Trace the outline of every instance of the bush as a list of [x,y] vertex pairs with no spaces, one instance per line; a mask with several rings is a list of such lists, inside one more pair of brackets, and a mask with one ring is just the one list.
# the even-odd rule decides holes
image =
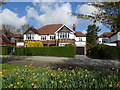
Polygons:
[[14,55],[19,55],[34,56],[52,56],[67,57],[75,57],[75,51],[76,53],[75,46],[71,45],[72,46],[68,45],[70,46],[60,47],[17,47],[16,46]]
[[28,43],[28,47],[43,47],[43,46],[42,42],[38,41],[31,41],[29,42]]
[[94,47],[90,49],[89,48],[90,53],[88,53],[88,56],[93,58],[104,59],[115,59],[120,60],[120,47],[118,46],[114,47],[116,46],[101,45],[98,45]]
[[9,46],[1,46],[0,49],[0,55],[8,55],[12,52],[10,51],[13,50],[13,47]]

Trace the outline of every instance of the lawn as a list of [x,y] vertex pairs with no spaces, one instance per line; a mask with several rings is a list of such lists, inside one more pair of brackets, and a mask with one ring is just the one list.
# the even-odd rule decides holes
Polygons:
[[44,67],[46,68],[40,67],[36,67],[20,65],[6,64],[2,64],[2,87],[5,88],[87,88],[85,89],[92,88],[120,88],[120,77],[118,73],[119,70],[117,68],[116,71],[113,67],[114,73],[112,71],[111,73],[103,72],[102,73],[93,71],[89,71],[86,69],[76,68],[71,70],[65,69],[61,69],[59,68],[56,70],[49,67]]

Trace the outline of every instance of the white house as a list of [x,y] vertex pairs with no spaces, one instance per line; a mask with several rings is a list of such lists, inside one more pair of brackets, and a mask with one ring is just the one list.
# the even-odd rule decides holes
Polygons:
[[102,33],[102,34],[98,36],[97,40],[97,44],[103,44],[111,46],[116,46],[116,43],[112,43],[110,38],[109,37],[114,33],[112,32],[106,32]]
[[42,42],[44,46],[64,46],[66,44],[75,44],[78,48],[81,47],[80,50],[82,50],[81,54],[86,54],[85,49],[86,51],[86,38],[84,34],[80,32],[76,32],[75,29],[75,25],[73,25],[73,29],[69,28],[67,25],[63,24],[49,24],[51,25],[46,25],[38,29],[32,28],[32,27],[27,30],[24,34],[24,38],[25,46],[27,46],[27,42],[32,41],[40,41]]
[[114,33],[109,37],[112,43],[116,43],[118,47],[119,45],[120,47],[120,29],[118,32]]

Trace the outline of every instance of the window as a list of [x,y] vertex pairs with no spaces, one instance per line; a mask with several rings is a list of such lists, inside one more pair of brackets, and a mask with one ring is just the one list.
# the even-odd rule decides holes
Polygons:
[[26,37],[27,40],[34,40],[34,35],[32,34],[27,34]]
[[79,41],[82,41],[82,38],[80,36]]
[[102,43],[108,43],[109,42],[107,38],[103,38],[102,41]]
[[50,36],[50,40],[54,40],[55,38],[55,36]]
[[46,40],[46,36],[41,36],[41,40]]
[[15,42],[15,38],[11,38],[10,42],[11,40],[11,42]]
[[69,38],[69,33],[67,32],[61,32],[63,33],[59,33],[59,37],[60,39]]

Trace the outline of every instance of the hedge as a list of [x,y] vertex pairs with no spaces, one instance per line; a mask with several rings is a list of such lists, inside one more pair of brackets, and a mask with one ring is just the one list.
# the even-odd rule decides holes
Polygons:
[[115,60],[120,60],[120,46],[114,46],[102,45],[98,45],[94,47],[90,49],[89,48],[88,56],[92,58],[101,59],[115,59],[113,60],[117,59]]
[[75,46],[71,45],[67,45],[64,47],[16,47],[15,50],[14,55],[29,56],[51,56],[66,57],[75,57],[75,53],[76,51]]
[[9,46],[0,46],[0,55],[8,55],[12,52],[10,51],[13,50],[13,47]]

